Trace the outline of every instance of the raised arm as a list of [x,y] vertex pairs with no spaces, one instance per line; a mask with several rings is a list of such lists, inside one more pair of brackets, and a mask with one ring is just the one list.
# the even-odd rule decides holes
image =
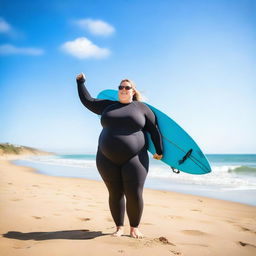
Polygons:
[[157,153],[158,155],[162,155],[163,153],[163,149],[162,138],[159,130],[157,124],[157,120],[155,115],[151,109],[147,106],[144,104],[142,105],[146,106],[144,108],[145,113],[146,121],[144,128],[147,132],[149,132]]
[[93,98],[88,91],[85,86],[85,78],[83,74],[79,74],[76,79],[79,97],[83,105],[88,109],[94,113],[97,114],[101,115],[104,109],[108,106],[114,103],[115,103],[115,101],[99,99]]

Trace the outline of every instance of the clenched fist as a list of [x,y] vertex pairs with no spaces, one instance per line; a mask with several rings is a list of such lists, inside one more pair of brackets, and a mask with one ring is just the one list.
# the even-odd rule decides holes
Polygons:
[[79,73],[81,74],[77,75],[76,80],[79,82],[85,82],[86,81],[86,77],[83,73]]

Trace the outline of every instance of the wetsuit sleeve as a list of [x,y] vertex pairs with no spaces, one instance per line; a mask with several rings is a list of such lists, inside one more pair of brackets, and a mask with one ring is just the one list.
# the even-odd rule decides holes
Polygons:
[[94,113],[97,114],[101,115],[104,109],[108,106],[114,103],[115,103],[115,101],[107,100],[92,98],[90,94],[86,88],[83,81],[77,81],[77,84],[79,97],[83,105],[88,109]]
[[163,150],[162,139],[160,132],[157,125],[157,120],[155,115],[151,109],[145,105],[145,112],[146,122],[144,127],[144,131],[145,130],[150,133],[150,135],[156,150],[156,152],[158,155],[162,155],[163,154]]

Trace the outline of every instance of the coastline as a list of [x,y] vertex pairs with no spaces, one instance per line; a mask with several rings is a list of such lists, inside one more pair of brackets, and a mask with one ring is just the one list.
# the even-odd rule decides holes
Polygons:
[[[129,226],[127,216],[125,220],[125,236],[116,239],[110,235],[114,230],[114,225],[108,207],[107,191],[102,181],[87,180],[83,178],[73,178],[49,176],[37,172],[33,168],[14,165],[10,160],[16,160],[15,156],[10,156],[5,159],[0,158],[1,183],[0,189],[1,201],[0,219],[1,223],[0,251],[5,255],[45,255],[51,251],[55,251],[54,255],[70,255],[74,253],[78,255],[98,255],[104,253],[104,255],[140,255],[144,253],[151,255],[224,255],[230,254],[235,255],[254,255],[256,251],[256,207],[222,200],[173,192],[144,189],[144,210],[140,227],[141,231],[145,234],[145,238],[139,240],[128,237]],[[22,159],[24,155],[17,158]]]
[[[167,166],[157,162],[151,161],[148,175],[144,187],[155,190],[168,191],[207,197],[241,203],[249,205],[256,206],[256,178],[254,174],[256,168],[244,167],[238,167],[243,165],[243,159],[240,159],[240,163],[224,163],[213,162],[213,170],[211,173],[204,176],[200,176],[183,173],[178,174],[172,174]],[[52,157],[35,157],[11,161],[16,165],[32,167],[40,173],[51,176],[78,177],[93,180],[103,181],[97,170],[97,169],[94,155],[56,155]],[[242,168],[245,174],[235,173]],[[248,158],[247,160],[246,165],[248,164]],[[254,161],[256,159],[249,159]]]

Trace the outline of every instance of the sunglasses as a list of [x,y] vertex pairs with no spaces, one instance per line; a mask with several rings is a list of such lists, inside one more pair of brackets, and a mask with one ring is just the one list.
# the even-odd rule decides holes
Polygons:
[[117,87],[119,88],[117,89],[122,90],[122,89],[129,90],[133,88],[130,86],[123,86],[121,85]]

